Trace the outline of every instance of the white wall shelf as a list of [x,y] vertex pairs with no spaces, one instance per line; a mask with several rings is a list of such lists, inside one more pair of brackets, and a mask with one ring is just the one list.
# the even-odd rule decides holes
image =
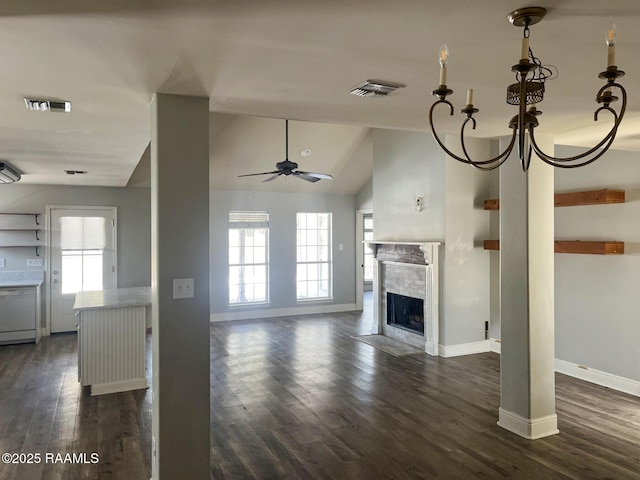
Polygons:
[[[44,246],[39,243],[41,239],[40,234],[42,230],[39,218],[42,214],[36,213],[14,213],[0,212],[0,218],[8,215],[11,220],[4,221],[0,223],[0,233],[4,232],[9,233],[10,238],[4,238],[5,236],[0,240],[0,248],[34,248],[36,256],[40,256],[39,249]],[[34,240],[25,242],[16,237],[11,234],[16,233],[20,234],[24,232],[34,232]],[[29,226],[32,220],[36,224],[32,227]],[[31,220],[26,220],[30,217],[34,218]]]

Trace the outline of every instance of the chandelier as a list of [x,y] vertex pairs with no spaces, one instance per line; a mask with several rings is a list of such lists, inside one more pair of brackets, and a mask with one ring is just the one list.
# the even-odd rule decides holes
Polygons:
[[[483,170],[491,170],[497,168],[507,159],[514,148],[517,140],[519,157],[524,171],[528,171],[533,151],[544,162],[555,167],[566,168],[580,167],[592,163],[604,154],[612,144],[625,112],[627,101],[626,90],[615,81],[625,73],[615,66],[615,48],[616,32],[615,25],[611,24],[606,39],[608,50],[608,65],[606,70],[597,76],[602,79],[606,79],[606,83],[597,91],[596,102],[602,105],[593,113],[596,122],[601,111],[608,111],[613,117],[613,125],[606,136],[595,146],[582,154],[563,158],[554,157],[543,152],[536,142],[535,129],[539,124],[537,117],[542,113],[535,106],[543,100],[545,89],[545,82],[552,72],[533,53],[529,45],[529,26],[539,23],[545,17],[546,9],[541,7],[526,7],[513,12],[507,17],[514,26],[523,27],[521,60],[510,69],[515,72],[516,82],[507,88],[507,103],[519,107],[518,114],[511,119],[509,126],[513,132],[510,142],[505,151],[492,158],[485,160],[474,160],[469,156],[465,143],[465,128],[471,123],[472,130],[476,128],[476,121],[473,115],[479,111],[473,104],[473,90],[468,90],[466,105],[461,111],[466,117],[461,126],[460,135],[462,157],[453,153],[446,147],[438,136],[433,123],[433,113],[436,106],[444,104],[449,106],[450,114],[454,114],[454,106],[445,98],[454,92],[446,86],[447,61],[449,53],[446,44],[442,46],[439,57],[440,67],[440,76],[439,87],[431,93],[438,98],[431,107],[429,114],[429,122],[434,139],[449,156],[461,162]],[[620,98],[612,94],[615,87],[623,98],[618,112],[610,106]]]

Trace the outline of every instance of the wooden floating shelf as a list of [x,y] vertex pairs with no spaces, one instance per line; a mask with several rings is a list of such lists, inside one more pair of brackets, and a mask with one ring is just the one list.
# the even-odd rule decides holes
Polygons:
[[490,250],[499,251],[500,249],[500,241],[498,240],[484,240],[484,250]]
[[[625,203],[625,190],[618,190],[602,189],[599,190],[564,193],[558,193],[554,195],[554,206],[558,207],[607,204]],[[491,199],[484,202],[484,210],[499,210],[500,203],[500,199]]]
[[600,255],[617,255],[624,254],[624,242],[604,241],[555,241],[555,253],[595,254]]
[[[617,255],[624,254],[624,242],[608,241],[554,241],[554,253],[561,253],[584,254],[609,255]],[[484,250],[500,250],[500,240],[484,240]]]
[[500,199],[490,199],[484,201],[484,210],[499,210],[500,203]]
[[625,190],[615,190],[603,189],[601,190],[555,194],[554,199],[554,205],[557,207],[605,204],[625,203]]

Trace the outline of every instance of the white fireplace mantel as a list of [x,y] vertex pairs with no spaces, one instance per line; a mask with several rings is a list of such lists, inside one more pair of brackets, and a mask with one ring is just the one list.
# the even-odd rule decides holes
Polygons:
[[427,265],[437,263],[438,257],[438,248],[443,242],[431,241],[400,241],[390,240],[386,241],[380,240],[369,240],[362,243],[373,246],[382,245],[395,245],[418,246],[423,253]]
[[[383,289],[381,272],[383,264],[388,268],[398,265],[424,268],[424,274],[421,281],[424,286],[425,316],[425,333],[424,344],[425,352],[434,356],[438,356],[439,332],[439,287],[441,281],[439,271],[439,249],[443,242],[431,241],[409,241],[372,240],[363,242],[372,248],[374,255],[374,318],[372,329],[373,334],[383,334],[383,325],[386,321],[386,313],[383,308],[382,295]],[[406,249],[389,248],[389,246],[414,247]],[[420,253],[415,250],[417,246]],[[409,342],[415,342],[415,338]]]

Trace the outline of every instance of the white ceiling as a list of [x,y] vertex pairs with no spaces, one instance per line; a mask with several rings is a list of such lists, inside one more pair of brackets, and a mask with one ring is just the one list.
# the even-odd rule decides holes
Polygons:
[[[486,2],[455,0],[448,2],[404,0],[325,0],[317,3],[288,0],[25,0],[0,3],[0,157],[25,172],[21,182],[125,186],[149,144],[149,103],[155,92],[210,96],[212,118],[213,185],[243,188],[236,174],[270,170],[284,157],[284,122],[255,117],[291,118],[292,159],[303,169],[347,176],[360,172],[358,179],[313,184],[314,190],[352,193],[370,174],[370,163],[358,158],[357,142],[366,138],[366,126],[427,131],[431,92],[438,84],[437,51],[444,41],[451,52],[448,77],[455,108],[463,107],[466,88],[475,88],[474,105],[479,108],[477,136],[508,135],[507,124],[516,111],[504,102],[506,85],[514,81],[510,68],[519,58],[521,31],[508,23],[505,16],[516,8],[535,4],[550,9],[545,21],[531,28],[531,48],[540,59],[558,67],[559,78],[548,81],[539,132],[554,135],[557,143],[589,145],[603,130],[593,126],[594,97],[601,84],[596,75],[606,67],[605,33],[611,20],[618,25],[617,63],[627,74],[621,81],[630,95],[627,113],[614,148],[640,151],[640,58],[635,54],[640,44],[640,3],[636,0],[540,0],[532,4],[501,0]],[[401,82],[408,86],[385,99],[358,98],[344,93],[366,78]],[[73,110],[70,114],[27,112],[22,99],[27,96],[73,101]],[[445,131],[456,133],[461,117],[448,118],[443,108],[439,123]],[[279,180],[267,188],[309,188],[310,183]],[[87,176],[65,176],[63,169],[88,170]],[[301,147],[313,149],[312,157],[299,159]]]

